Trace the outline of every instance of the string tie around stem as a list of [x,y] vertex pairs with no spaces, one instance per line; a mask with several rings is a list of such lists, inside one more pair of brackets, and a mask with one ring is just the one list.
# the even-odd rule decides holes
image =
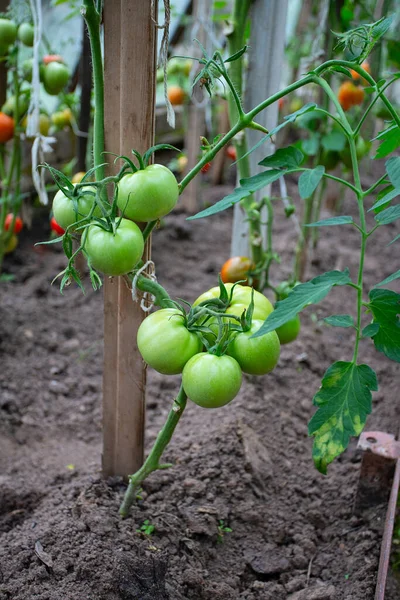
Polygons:
[[[148,260],[136,273],[132,281],[132,298],[134,302],[138,302],[139,298],[137,284],[138,279],[140,275],[144,276],[155,282],[157,281],[155,273],[155,266],[154,261]],[[147,313],[150,312],[154,305],[156,299],[154,295],[146,291],[142,293],[142,297],[140,301],[140,305],[143,311]],[[149,269],[148,271],[145,269]]]

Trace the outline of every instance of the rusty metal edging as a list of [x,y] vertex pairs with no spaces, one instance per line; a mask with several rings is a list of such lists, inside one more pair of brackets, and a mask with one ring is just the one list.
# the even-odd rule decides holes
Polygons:
[[361,469],[359,487],[355,505],[361,508],[367,497],[369,491],[371,495],[370,500],[374,503],[379,503],[384,496],[384,489],[379,490],[378,487],[389,489],[390,473],[393,475],[382,540],[375,594],[375,600],[384,600],[388,572],[389,568],[398,494],[400,485],[400,442],[396,440],[394,435],[378,431],[362,432],[357,446],[364,451]]
[[384,600],[387,577],[389,566],[393,533],[394,528],[397,500],[400,484],[400,459],[397,459],[394,477],[386,517],[378,570],[377,583],[375,596],[375,600]]

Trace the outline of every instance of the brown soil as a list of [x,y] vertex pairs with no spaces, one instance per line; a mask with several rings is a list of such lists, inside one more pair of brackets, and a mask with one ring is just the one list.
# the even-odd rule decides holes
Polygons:
[[[314,469],[311,457],[312,440],[307,437],[307,422],[313,413],[312,398],[326,369],[333,361],[351,359],[353,345],[347,330],[330,328],[320,320],[325,316],[353,311],[354,294],[350,289],[336,288],[321,305],[311,307],[302,314],[302,334],[293,344],[283,347],[279,364],[273,373],[261,378],[246,377],[238,399],[218,411],[207,411],[190,403],[164,458],[176,466],[152,475],[144,485],[142,498],[125,521],[117,516],[125,485],[119,479],[104,481],[100,475],[103,293],[82,293],[69,287],[63,297],[49,281],[64,267],[64,256],[52,247],[33,248],[33,243],[48,236],[47,219],[38,217],[32,232],[25,234],[15,254],[7,259],[4,270],[15,275],[15,281],[0,284],[0,600],[215,600],[373,600],[384,515],[383,505],[356,516],[353,509],[361,458],[353,440],[348,451],[332,465],[326,478]],[[231,216],[229,211],[211,219],[188,223],[183,213],[175,212],[155,234],[153,255],[159,279],[173,296],[191,300],[215,283],[221,263],[228,258]],[[377,353],[370,342],[363,342],[361,359],[376,370],[380,386],[367,427],[397,433],[399,421],[398,366]],[[326,228],[308,276],[348,266],[354,278],[357,266],[357,233],[354,228]],[[153,442],[179,386],[179,377],[165,377],[149,371],[147,401],[147,449]],[[366,285],[372,285],[397,269],[394,247],[385,245],[394,237],[395,227],[388,226],[372,244],[366,266]],[[295,242],[290,223],[279,217],[276,230],[277,249],[282,253],[281,278],[288,272],[288,261]],[[150,538],[136,532],[146,519],[156,527]],[[218,541],[218,524],[221,520],[233,530]],[[206,191],[207,198],[221,199],[227,188]],[[388,599],[400,598],[400,588],[392,581]],[[347,204],[344,213],[354,213],[354,207]]]

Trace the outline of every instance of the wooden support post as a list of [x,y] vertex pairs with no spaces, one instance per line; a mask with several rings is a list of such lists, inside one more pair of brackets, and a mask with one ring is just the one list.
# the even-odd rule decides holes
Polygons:
[[[251,28],[250,49],[254,48],[254,53],[250,50],[249,69],[245,102],[245,108],[249,110],[279,90],[281,83],[281,77],[284,52],[286,17],[287,13],[287,0],[254,0],[251,11]],[[231,256],[249,256],[248,225],[242,208],[236,203],[234,210],[234,217],[231,250]],[[273,129],[276,125],[278,113],[278,106],[275,102],[254,119],[269,130]],[[272,142],[262,145],[250,155],[251,175],[254,175],[264,169],[257,164],[273,149]],[[250,149],[264,134],[252,130],[247,131]],[[270,185],[254,195],[257,200],[268,194]]]
[[[154,120],[157,30],[151,14],[151,3],[138,0],[117,0],[113,2],[105,2],[104,9],[105,102],[105,150],[130,156],[133,147],[142,153],[154,143]],[[103,389],[103,452],[102,463],[104,475],[127,475],[135,472],[143,464],[144,450],[145,398],[146,372],[136,344],[137,330],[143,318],[143,313],[139,305],[132,302],[131,292],[122,278],[110,278],[105,281],[104,292],[104,366]],[[149,243],[145,250],[144,260],[149,259],[150,249]]]

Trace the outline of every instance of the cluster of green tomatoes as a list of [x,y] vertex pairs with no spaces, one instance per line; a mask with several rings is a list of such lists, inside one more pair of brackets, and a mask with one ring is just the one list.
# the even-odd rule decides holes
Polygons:
[[137,344],[144,361],[158,372],[169,375],[182,373],[182,386],[187,396],[197,405],[207,408],[216,408],[226,405],[234,399],[240,390],[242,382],[242,373],[253,375],[264,375],[272,371],[278,363],[281,344],[277,330],[258,337],[253,337],[273,310],[272,304],[264,295],[250,287],[231,283],[224,284],[220,280],[220,286],[214,287],[204,293],[195,301],[187,314],[181,307],[160,309],[147,317],[139,327],[137,338]]

